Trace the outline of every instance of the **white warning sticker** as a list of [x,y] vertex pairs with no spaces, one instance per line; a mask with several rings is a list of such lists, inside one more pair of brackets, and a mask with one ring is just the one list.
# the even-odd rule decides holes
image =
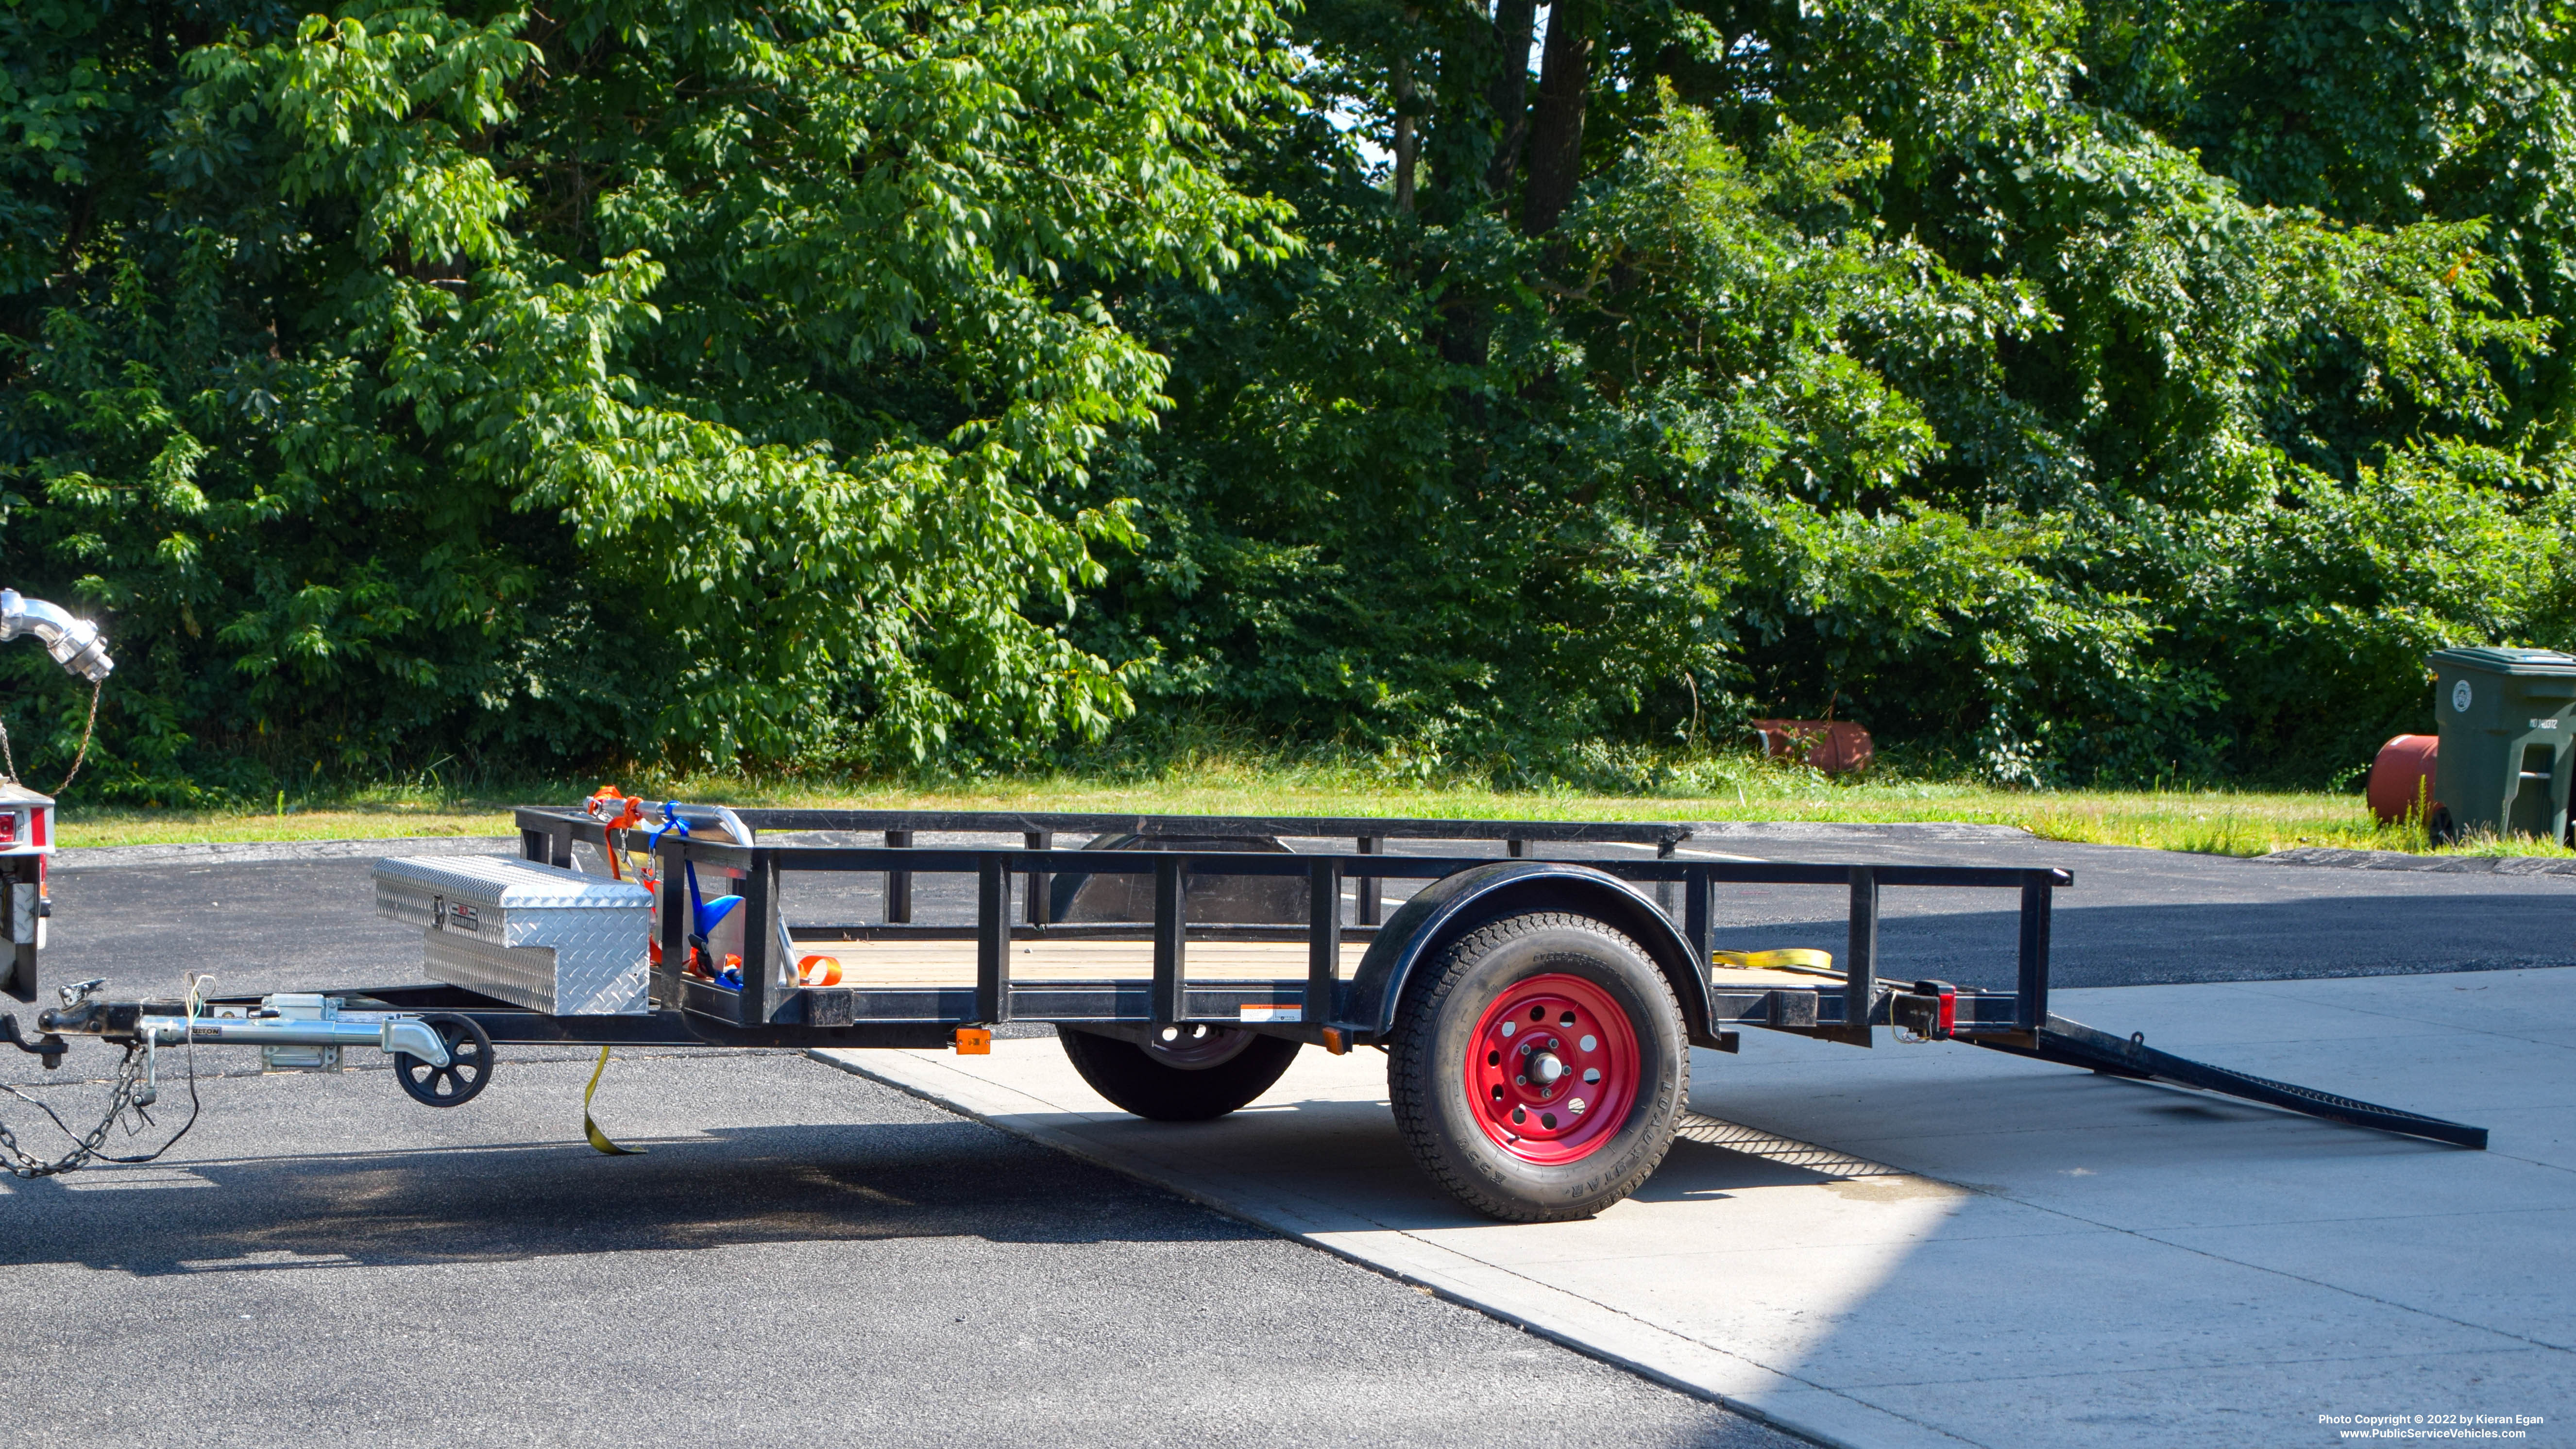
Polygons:
[[1299,1003],[1248,1003],[1241,1006],[1238,1019],[1247,1022],[1278,1022],[1299,1020],[1303,1006]]

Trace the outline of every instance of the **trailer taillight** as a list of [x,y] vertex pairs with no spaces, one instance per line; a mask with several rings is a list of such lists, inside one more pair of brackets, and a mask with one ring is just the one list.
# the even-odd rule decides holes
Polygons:
[[0,811],[0,847],[14,847],[19,841],[19,814],[14,811]]

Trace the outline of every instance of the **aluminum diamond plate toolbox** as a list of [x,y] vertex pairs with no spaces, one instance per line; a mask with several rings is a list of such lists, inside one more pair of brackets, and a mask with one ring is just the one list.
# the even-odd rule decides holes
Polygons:
[[651,896],[642,886],[514,858],[446,856],[384,859],[373,871],[380,914],[423,927],[427,973],[433,978],[552,1016],[647,1014]]

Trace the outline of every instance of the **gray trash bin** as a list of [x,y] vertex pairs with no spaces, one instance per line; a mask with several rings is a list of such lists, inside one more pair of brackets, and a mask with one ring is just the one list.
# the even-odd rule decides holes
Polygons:
[[2576,655],[2542,649],[2467,647],[2440,650],[2426,661],[2436,672],[2436,710],[2440,738],[2429,827],[2436,840],[2449,840],[2474,830],[2555,840],[2566,839],[2572,768],[2576,763]]

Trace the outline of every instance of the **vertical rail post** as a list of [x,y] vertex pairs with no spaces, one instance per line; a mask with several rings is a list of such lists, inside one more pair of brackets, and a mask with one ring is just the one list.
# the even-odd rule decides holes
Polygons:
[[1310,865],[1310,923],[1308,977],[1301,1019],[1307,1025],[1324,1025],[1333,1020],[1339,975],[1341,934],[1341,863],[1329,858],[1315,861]]
[[677,1010],[683,1007],[690,935],[693,931],[682,851],[686,842],[676,836],[667,836],[657,849],[661,954],[657,994],[664,1009]]
[[1508,858],[1527,858],[1529,841],[1522,839],[1507,839],[1505,843]]
[[[889,870],[885,876],[885,920],[890,924],[906,924],[912,921],[912,897],[913,873],[908,870]],[[887,830],[885,834],[885,845],[890,849],[909,849],[913,844],[913,832],[909,830]]]
[[[1656,901],[1659,909],[1669,918],[1674,914],[1674,894],[1673,883],[1668,880],[1659,880],[1656,884]],[[1658,842],[1656,858],[1660,861],[1669,861],[1675,856],[1676,842],[1668,840]],[[1706,943],[1702,944],[1702,965],[1706,964]],[[1696,877],[1705,888],[1705,877]]]
[[[1356,898],[1354,916],[1354,924],[1374,926],[1380,923],[1379,879],[1375,877],[1362,875],[1353,880]],[[1363,855],[1381,854],[1381,838],[1364,836],[1357,838],[1357,853]]]
[[2048,969],[2053,883],[2045,870],[2026,873],[2021,888],[2021,898],[2015,1023],[2020,1030],[2036,1031],[2048,1018]]
[[741,972],[741,1024],[749,1027],[770,1021],[778,947],[778,870],[770,849],[754,847],[752,864],[743,883],[741,911],[744,923]]
[[[1050,898],[1052,877],[1050,873],[1033,871],[1027,875],[1025,917],[1030,925],[1045,925],[1051,922]],[[1024,845],[1030,851],[1047,851],[1053,848],[1054,834],[1050,831],[1024,831]]]
[[1713,884],[1705,870],[1693,870],[1684,882],[1683,932],[1693,954],[1696,968],[1704,974],[1711,968],[1713,947]]
[[987,1025],[998,1025],[1010,1020],[1009,983],[1009,895],[1006,857],[999,852],[987,852],[978,857],[977,974],[975,1021]]
[[1879,921],[1879,891],[1873,866],[1854,866],[1850,872],[1850,913],[1845,985],[1845,1033],[1840,1039],[1857,1046],[1873,1046],[1870,1016],[1875,997],[1876,955]]
[[521,830],[521,850],[523,859],[560,868],[570,868],[572,864],[572,838],[569,826],[550,822],[544,828]]
[[1150,1005],[1152,1023],[1157,1027],[1170,1026],[1182,1021],[1185,985],[1185,893],[1183,889],[1185,858],[1166,854],[1156,860],[1154,874],[1154,905],[1153,970]]

